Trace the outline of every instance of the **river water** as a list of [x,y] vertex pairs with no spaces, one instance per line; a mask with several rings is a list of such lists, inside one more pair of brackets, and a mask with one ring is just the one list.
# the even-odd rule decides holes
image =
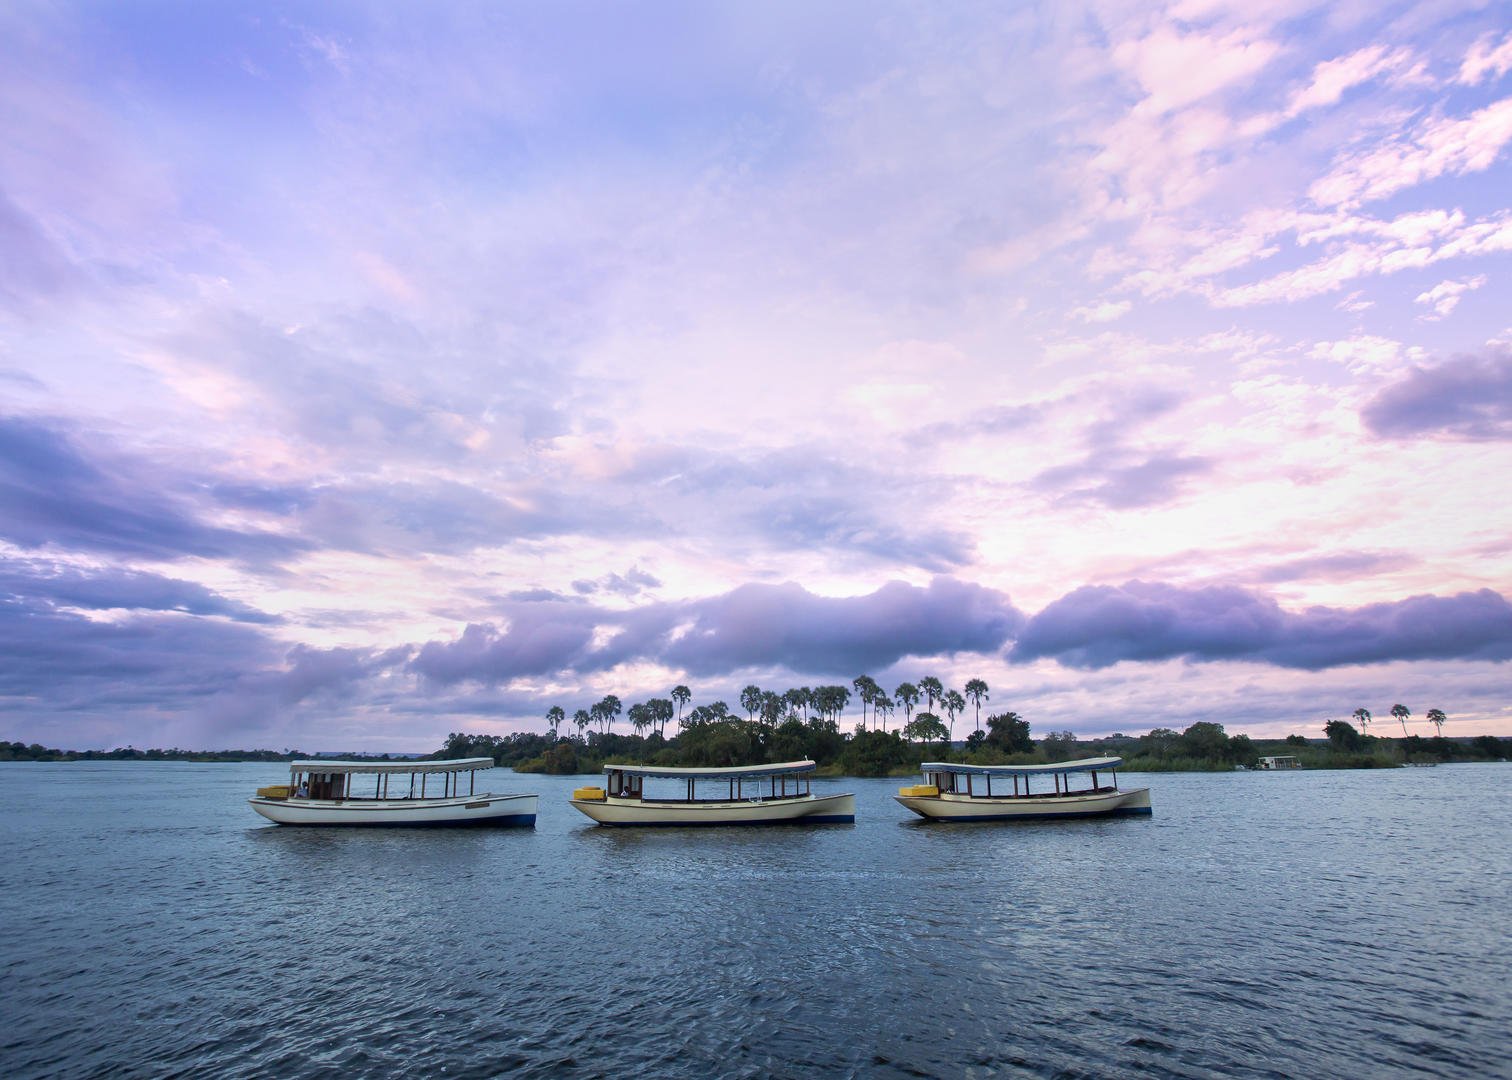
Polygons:
[[1009,825],[924,825],[891,800],[899,781],[835,780],[815,789],[857,793],[857,824],[758,830],[611,830],[594,827],[565,801],[579,779],[485,773],[489,788],[542,794],[535,830],[299,830],[266,825],[244,802],[256,786],[285,779],[279,765],[144,763],[0,764],[5,858],[0,863],[0,1073],[9,1078],[88,1075],[706,1077],[921,1076],[1494,1076],[1512,1069],[1512,766],[1469,765],[1387,771],[1121,776],[1124,786],[1151,786],[1154,817]]

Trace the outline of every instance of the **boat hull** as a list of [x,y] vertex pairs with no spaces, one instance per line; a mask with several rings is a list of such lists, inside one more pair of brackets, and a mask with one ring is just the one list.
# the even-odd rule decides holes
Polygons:
[[1090,793],[1059,796],[1010,796],[974,797],[958,795],[918,796],[893,796],[901,805],[927,819],[955,822],[1015,821],[1104,816],[1146,816],[1153,813],[1148,788],[1139,788],[1125,791]]
[[252,798],[248,801],[256,812],[276,824],[302,826],[464,827],[468,826],[533,827],[536,819],[538,796],[533,794],[481,795],[436,799],[392,800],[333,800]]
[[589,800],[573,799],[571,804],[598,824],[609,826],[721,826],[807,824],[846,824],[855,822],[854,795],[840,794],[784,799],[686,802],[620,799]]

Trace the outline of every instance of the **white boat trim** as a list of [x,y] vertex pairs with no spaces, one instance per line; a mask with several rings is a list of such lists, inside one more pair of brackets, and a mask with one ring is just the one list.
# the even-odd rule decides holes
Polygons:
[[[1115,757],[1100,757],[1040,766],[982,766],[932,762],[921,764],[924,786],[903,788],[895,798],[904,807],[928,820],[969,822],[982,821],[1019,821],[1098,816],[1151,815],[1152,809],[1148,788],[1118,789],[1116,769],[1123,761]],[[1052,776],[1053,790],[1034,792],[1029,778],[1036,776]],[[1089,774],[1091,787],[1073,790],[1070,778],[1075,773]],[[1100,785],[1097,776],[1100,771],[1112,777],[1110,785]],[[1002,790],[1005,779],[1013,784],[1012,794]],[[1000,782],[998,792],[991,790],[994,777]]]
[[[593,790],[593,797],[581,797],[584,792],[577,792],[569,802],[597,824],[609,826],[710,826],[853,823],[855,815],[854,797],[851,793],[815,796],[808,785],[816,766],[811,760],[755,766],[694,768],[624,765],[604,765],[605,788]],[[645,779],[670,779],[685,783],[683,798],[646,797],[644,784]],[[722,797],[698,798],[696,787],[700,781],[726,787]]]

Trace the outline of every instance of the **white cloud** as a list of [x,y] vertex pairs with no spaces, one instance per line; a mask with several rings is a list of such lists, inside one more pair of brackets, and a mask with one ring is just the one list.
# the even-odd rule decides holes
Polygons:
[[1425,320],[1436,321],[1448,316],[1455,309],[1464,293],[1477,289],[1484,285],[1487,279],[1485,275],[1478,275],[1474,277],[1461,280],[1446,280],[1416,296],[1415,302],[1430,305],[1433,309],[1433,314],[1422,316]]
[[1384,45],[1376,44],[1335,59],[1319,63],[1314,69],[1311,83],[1293,93],[1286,109],[1286,117],[1294,117],[1308,110],[1337,103],[1349,89],[1372,79],[1381,73],[1403,68],[1412,62],[1412,53],[1405,49],[1388,50]]
[[1147,95],[1136,108],[1143,113],[1161,115],[1204,99],[1225,88],[1252,77],[1274,57],[1280,48],[1276,43],[1260,38],[1252,38],[1242,29],[1220,37],[1201,34],[1182,34],[1166,26],[1141,39],[1123,42],[1112,51],[1115,63],[1135,75]]
[[1117,302],[1105,301],[1093,306],[1074,308],[1071,314],[1075,317],[1090,323],[1105,323],[1117,320],[1129,312],[1132,308],[1132,302],[1126,300]]
[[1309,352],[1309,358],[1339,364],[1355,375],[1380,375],[1400,370],[1409,361],[1427,358],[1423,349],[1414,347],[1410,348],[1397,341],[1374,335],[1361,335],[1346,340],[1318,342]]
[[1341,155],[1331,171],[1309,187],[1308,196],[1320,206],[1352,208],[1447,174],[1457,176],[1489,169],[1512,137],[1512,97],[1494,103],[1460,120],[1438,117],[1421,122],[1412,133],[1366,151]]
[[1458,73],[1458,82],[1467,85],[1475,85],[1489,78],[1498,78],[1512,68],[1512,33],[1509,33],[1499,45],[1493,45],[1494,35],[1488,34],[1481,37],[1469,50]]
[[1336,248],[1326,257],[1256,282],[1217,291],[1194,282],[1193,290],[1207,293],[1216,307],[1236,307],[1280,301],[1295,301],[1331,292],[1360,277],[1425,267],[1456,258],[1512,251],[1512,213],[1467,223],[1460,212],[1431,211],[1400,216],[1389,221],[1352,217],[1323,220],[1306,214],[1295,218],[1299,245],[1348,236],[1363,238]]

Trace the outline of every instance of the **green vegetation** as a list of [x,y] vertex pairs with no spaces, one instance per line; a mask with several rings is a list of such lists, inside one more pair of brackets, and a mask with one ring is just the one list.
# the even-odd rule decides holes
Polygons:
[[[606,763],[632,762],[681,767],[720,767],[802,759],[813,759],[827,775],[912,776],[924,760],[949,760],[977,764],[1047,764],[1091,756],[1117,756],[1132,771],[1218,771],[1256,767],[1262,756],[1289,755],[1308,768],[1391,768],[1410,761],[1468,761],[1512,758],[1512,741],[1485,736],[1469,742],[1442,739],[1383,739],[1363,734],[1343,719],[1325,724],[1326,743],[1294,734],[1283,740],[1252,740],[1248,735],[1228,735],[1221,724],[1202,720],[1180,732],[1160,727],[1142,736],[1115,735],[1089,741],[1063,730],[1033,740],[1028,722],[1011,710],[980,718],[980,703],[989,700],[990,689],[980,678],[968,681],[964,695],[929,677],[898,685],[891,698],[871,677],[862,675],[846,686],[799,687],[778,692],[747,685],[738,698],[744,719],[722,701],[690,708],[691,692],[679,684],[668,697],[630,705],[624,712],[635,733],[627,736],[611,730],[621,702],[612,696],[576,714],[578,735],[557,734],[566,712],[555,705],[546,713],[547,735],[451,736],[437,757],[487,756],[525,772],[595,773]],[[976,707],[976,727],[959,746],[951,740],[953,724],[970,699]],[[842,712],[853,699],[861,705],[861,720],[852,734],[840,730]],[[903,709],[903,724],[887,730],[895,700]],[[1430,709],[1428,721],[1441,725],[1444,713]],[[1391,711],[1401,721],[1411,714],[1401,705]],[[1360,708],[1353,715],[1367,725],[1370,713]],[[676,720],[677,732],[667,735],[668,721]],[[948,721],[932,710],[943,709]]]
[[178,749],[150,749],[140,750],[130,746],[108,750],[73,751],[48,748],[36,743],[28,744],[0,741],[0,762],[15,761],[71,761],[100,760],[229,762],[290,761],[305,756],[297,751],[246,750],[190,751]]
[[[606,763],[630,762],[682,767],[719,767],[812,759],[826,775],[912,776],[927,759],[980,764],[1046,764],[1086,757],[1117,756],[1130,771],[1215,771],[1255,767],[1262,756],[1289,755],[1306,768],[1382,768],[1405,764],[1512,759],[1512,740],[1483,735],[1472,740],[1444,739],[1441,733],[1446,714],[1433,708],[1425,716],[1441,732],[1435,737],[1382,738],[1365,734],[1372,714],[1363,707],[1352,712],[1361,730],[1344,720],[1329,720],[1322,729],[1327,741],[1294,734],[1283,740],[1256,741],[1243,734],[1229,736],[1221,724],[1201,720],[1181,732],[1159,727],[1142,736],[1115,735],[1087,741],[1065,730],[1032,739],[1029,722],[1011,710],[981,718],[980,705],[990,699],[990,689],[980,678],[967,681],[964,695],[931,676],[898,685],[891,697],[871,677],[862,675],[848,689],[839,685],[792,688],[779,693],[748,684],[739,694],[743,718],[722,701],[693,707],[690,688],[678,684],[664,697],[625,705],[613,694],[571,714],[556,704],[545,711],[545,732],[500,736],[453,733],[430,758],[486,757],[521,771],[564,775],[598,773]],[[232,750],[215,752],[124,748],[105,751],[65,751],[17,742],[0,742],[0,761],[150,760],[221,761],[286,761],[308,757],[300,751]],[[976,728],[958,745],[951,738],[955,722],[971,701]],[[861,704],[861,720],[852,733],[841,731],[842,714],[853,699]],[[1390,712],[1405,726],[1411,711],[1398,704]],[[896,704],[903,706],[903,724],[888,730]],[[361,760],[404,760],[403,756],[353,754]],[[614,732],[614,722],[623,715],[634,734]]]

